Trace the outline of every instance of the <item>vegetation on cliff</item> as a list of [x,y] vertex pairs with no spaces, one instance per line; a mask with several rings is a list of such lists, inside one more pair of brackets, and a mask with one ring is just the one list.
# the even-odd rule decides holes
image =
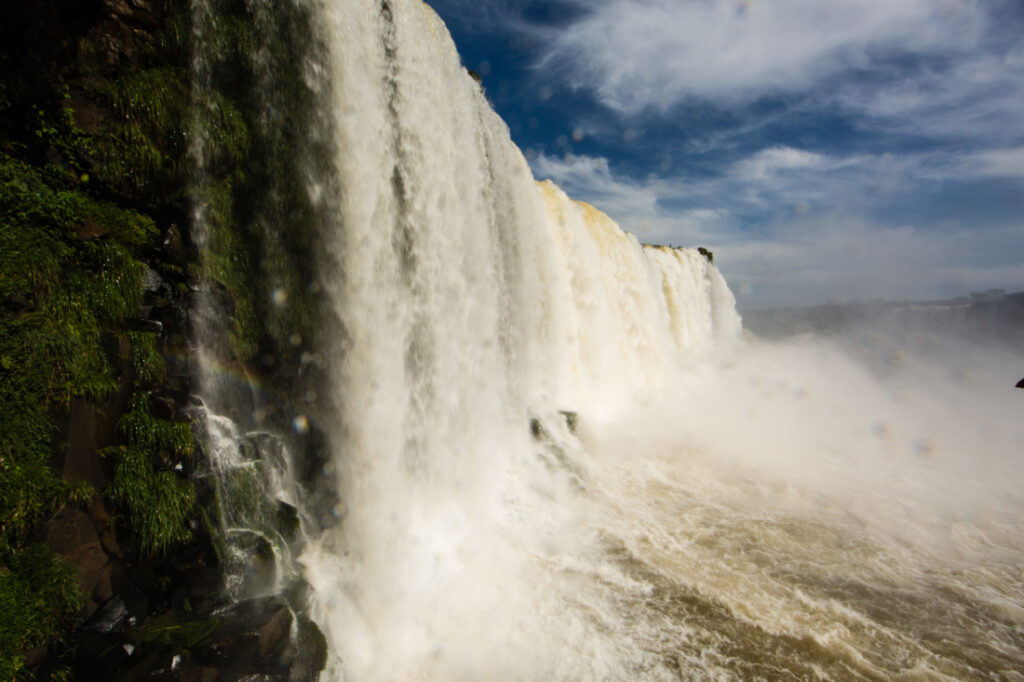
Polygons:
[[[293,5],[274,7],[224,0],[194,6],[181,0],[49,0],[10,8],[0,34],[0,285],[0,680],[28,675],[105,674],[102,667],[78,669],[57,645],[69,641],[75,627],[111,600],[111,570],[146,594],[130,611],[139,619],[125,640],[156,653],[185,652],[213,635],[215,622],[194,614],[190,599],[210,588],[205,563],[217,563],[216,547],[201,547],[215,532],[191,477],[196,449],[182,406],[190,391],[188,313],[197,289],[208,286],[226,292],[227,348],[215,348],[222,362],[246,365],[253,374],[274,375],[307,401],[316,397],[304,366],[318,324],[314,316],[319,290],[308,266],[328,212],[306,190],[306,163],[329,165],[327,135],[315,134],[314,85],[302,71],[313,31],[307,11]],[[91,545],[70,548],[65,524],[85,520]],[[185,596],[171,584],[190,570],[198,584]],[[193,211],[201,213],[202,234],[192,233]],[[110,509],[117,532],[105,530]],[[322,650],[308,669],[322,668]],[[147,631],[178,634],[147,638]]]
[[[0,679],[12,679],[24,665],[26,652],[37,646],[66,639],[84,603],[76,570],[45,545],[48,524],[66,505],[84,507],[104,493],[122,511],[124,524],[136,531],[141,553],[156,554],[188,538],[193,495],[190,482],[174,468],[193,453],[189,424],[153,417],[148,398],[165,377],[162,357],[155,347],[159,324],[142,320],[143,274],[163,236],[156,223],[181,212],[184,195],[152,190],[155,181],[177,175],[183,137],[184,86],[179,74],[170,69],[128,65],[99,64],[103,31],[96,29],[96,2],[73,8],[41,7],[13,13],[5,38],[6,51],[0,59],[0,253],[0,485]],[[105,454],[113,471],[113,486],[64,476],[58,467],[70,448],[67,426],[76,400],[90,406],[96,413],[117,413],[125,402],[131,405]],[[55,44],[30,42],[41,32],[65,31]],[[74,53],[63,52],[78,40]],[[59,20],[51,13],[67,11]]]

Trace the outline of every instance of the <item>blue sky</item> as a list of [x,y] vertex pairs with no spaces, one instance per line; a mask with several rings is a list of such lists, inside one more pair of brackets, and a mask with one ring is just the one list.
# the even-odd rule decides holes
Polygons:
[[742,308],[852,300],[950,297],[991,288],[1024,291],[1024,0],[482,0],[428,0],[450,28],[465,65],[482,75],[484,88],[538,177],[554,179],[572,196],[596,205],[645,242],[711,247]]

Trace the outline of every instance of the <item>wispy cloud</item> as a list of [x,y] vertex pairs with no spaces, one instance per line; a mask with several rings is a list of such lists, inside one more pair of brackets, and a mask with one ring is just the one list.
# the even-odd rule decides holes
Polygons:
[[746,100],[771,93],[800,91],[850,69],[864,69],[894,54],[932,55],[966,52],[976,45],[985,28],[985,15],[973,0],[845,0],[839,3],[816,0],[779,0],[770,3],[753,0],[607,0],[591,4],[590,13],[558,34],[548,54],[548,64],[566,69],[572,85],[594,89],[608,106],[627,113],[650,107],[665,109],[689,96],[720,100]]
[[969,155],[962,159],[963,167],[961,171],[965,174],[974,174],[984,176],[1024,179],[1024,147],[1015,147],[1013,148],[986,150]]

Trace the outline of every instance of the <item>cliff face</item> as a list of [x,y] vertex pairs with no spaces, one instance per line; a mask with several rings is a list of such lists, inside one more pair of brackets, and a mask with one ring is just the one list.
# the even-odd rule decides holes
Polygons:
[[[205,29],[221,55],[198,95],[192,70],[196,33],[188,2],[173,0],[77,0],[19,4],[7,10],[0,37],[0,232],[0,679],[70,675],[83,679],[204,675],[211,680],[247,672],[310,678],[323,664],[323,642],[307,619],[301,619],[304,647],[289,639],[294,609],[276,597],[230,606],[223,594],[219,526],[210,498],[214,493],[192,433],[190,396],[196,392],[195,327],[197,301],[203,300],[214,328],[207,333],[220,361],[237,366],[246,375],[280,383],[284,402],[309,393],[318,380],[315,372],[298,373],[287,339],[314,338],[304,286],[287,312],[269,312],[267,288],[294,277],[311,245],[291,244],[275,262],[276,280],[267,277],[262,253],[273,247],[258,239],[257,212],[301,212],[298,187],[285,188],[273,202],[255,200],[273,170],[268,161],[284,142],[260,135],[251,104],[254,67],[245,5],[223,2],[210,15],[226,18]],[[196,200],[214,215],[202,249],[197,247],[193,216]],[[206,129],[203,173],[194,172],[198,128]],[[279,426],[288,417],[269,403],[265,427]],[[316,431],[295,446],[315,458]]]

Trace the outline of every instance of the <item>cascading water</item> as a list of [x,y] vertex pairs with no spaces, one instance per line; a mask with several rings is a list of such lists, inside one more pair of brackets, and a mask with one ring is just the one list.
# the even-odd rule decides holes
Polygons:
[[[828,345],[810,340],[773,345],[743,339],[731,292],[708,258],[694,250],[644,246],[592,207],[572,201],[550,182],[538,183],[475,81],[464,71],[441,20],[419,0],[305,3],[326,43],[312,65],[324,83],[320,130],[330,130],[333,163],[309,163],[305,188],[324,211],[318,264],[325,324],[320,347],[326,369],[323,423],[331,452],[318,481],[341,499],[329,509],[338,521],[310,539],[300,559],[313,590],[314,615],[332,646],[329,679],[363,680],[980,679],[1024,676],[1024,577],[1021,573],[1022,496],[1008,483],[1021,469],[1010,457],[1023,435],[1011,404],[993,390],[1000,378],[988,362],[970,368],[961,384],[935,387],[920,365],[906,364],[881,379]],[[324,515],[316,500],[294,500],[311,520]]]
[[[740,331],[731,295],[718,273],[696,252],[646,249],[592,207],[574,203],[550,183],[538,185],[478,86],[465,72],[440,20],[422,2],[363,3],[326,6],[338,147],[338,221],[326,242],[341,271],[324,285],[347,334],[332,382],[340,410],[333,437],[338,484],[347,512],[337,530],[329,533],[304,559],[322,603],[327,632],[352,679],[393,679],[416,674],[435,679],[481,679],[503,669],[538,678],[563,668],[563,649],[596,646],[600,625],[584,612],[564,612],[576,579],[554,568],[574,557],[567,544],[574,491],[568,469],[546,469],[537,448],[580,454],[570,443],[539,445],[529,433],[531,416],[548,439],[559,437],[557,410],[579,410],[588,418],[614,412],[680,369],[680,351],[705,349]],[[595,648],[593,673],[612,674],[617,663]],[[562,674],[587,675],[575,660]],[[561,439],[576,440],[562,428]]]

